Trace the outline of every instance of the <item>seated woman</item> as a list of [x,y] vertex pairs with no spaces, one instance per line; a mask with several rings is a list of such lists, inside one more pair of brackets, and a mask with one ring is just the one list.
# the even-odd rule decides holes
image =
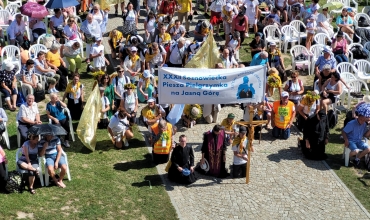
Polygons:
[[[58,137],[51,135],[44,135],[44,139],[39,141],[39,155],[41,156],[45,156],[46,163],[45,164],[46,167],[50,177],[51,177],[56,185],[61,188],[65,188],[67,186],[63,183],[63,179],[66,173],[67,169],[66,161],[63,155],[62,154],[63,150],[62,149],[60,140]],[[58,180],[55,176],[55,170],[58,169],[59,168],[62,170],[59,174],[59,178]]]
[[320,105],[322,106],[321,108],[325,110],[326,114],[327,113],[328,107],[329,104],[335,103],[336,99],[342,92],[342,83],[338,81],[340,81],[340,77],[339,73],[335,72],[336,73],[332,73],[331,76],[330,80],[326,81],[322,87],[322,91],[321,96],[322,100]]
[[333,28],[330,24],[332,19],[329,12],[328,13],[328,8],[323,8],[322,11],[323,12],[319,14],[317,20],[317,33],[325,33],[331,38],[333,37],[334,33]]
[[77,24],[75,17],[69,17],[67,21],[68,21],[66,26],[65,24],[63,31],[63,34],[62,34],[65,39],[70,40],[84,40],[80,38],[82,37],[83,39],[83,35],[82,32]]
[[183,124],[183,126],[190,128],[194,126],[196,124],[196,120],[201,118],[202,116],[202,110],[200,105],[196,104],[186,104],[184,108],[183,113],[181,117]]
[[63,35],[63,29],[65,25],[65,22],[64,17],[62,14],[62,13],[61,9],[54,9],[54,15],[50,20],[49,26],[51,30],[57,41],[58,42],[64,43],[64,38],[61,42],[62,37],[63,39],[62,33]]
[[33,60],[29,59],[26,63],[26,65],[22,68],[21,75],[22,87],[21,85],[23,95],[26,96],[29,94],[33,95],[33,90],[36,89],[36,90],[40,90],[42,89],[42,85],[39,83],[35,73],[34,65],[35,63]]
[[47,105],[46,107],[46,111],[48,118],[53,122],[51,123],[60,126],[62,126],[67,132],[67,134],[64,139],[64,146],[66,147],[70,147],[69,142],[69,135],[70,131],[69,122],[69,118],[67,118],[63,111],[63,108],[67,108],[67,105],[63,102],[60,101],[58,96],[55,92],[50,95],[50,101]]
[[125,92],[122,95],[122,100],[120,103],[120,108],[126,110],[126,117],[127,117],[130,124],[130,126],[133,126],[135,123],[136,125],[136,116],[138,108],[138,97],[136,93],[133,91],[137,88],[136,87],[134,84],[130,83],[124,85]]
[[348,62],[348,49],[349,49],[347,44],[348,44],[346,39],[343,36],[343,32],[339,30],[336,36],[336,40],[335,38],[331,46],[336,60],[338,63],[338,64],[342,62]]
[[110,122],[107,129],[111,137],[111,139],[113,143],[116,148],[122,148],[122,141],[124,138],[124,142],[125,148],[129,146],[128,140],[130,140],[134,135],[132,131],[129,127],[129,124],[126,115],[127,112],[123,109],[120,109],[118,112],[111,117]]
[[168,172],[168,178],[172,181],[182,184],[190,184],[195,182],[196,178],[194,172],[194,153],[192,147],[187,144],[187,138],[184,134],[179,137],[179,142],[175,147],[173,150],[171,157],[171,165]]
[[80,80],[80,75],[78,74],[74,74],[73,77],[73,81],[68,84],[62,100],[63,103],[67,97],[68,101],[67,106],[71,113],[72,120],[79,120],[81,116],[84,106],[83,101],[84,103],[84,92],[83,90],[84,86],[79,82]]
[[61,45],[57,43],[54,43],[51,47],[50,51],[45,54],[46,62],[52,69],[56,71],[56,72],[60,77],[60,79],[58,83],[58,90],[60,91],[64,91],[66,87],[67,83],[68,69],[66,68],[66,64],[59,54],[59,52]]
[[56,93],[59,92],[55,87],[57,83],[58,83],[60,79],[60,75],[58,74],[57,74],[56,70],[50,68],[46,60],[44,51],[39,51],[37,55],[37,58],[33,60],[35,64],[35,69],[34,67],[35,73],[36,73],[42,76],[45,76],[47,81],[49,85],[48,92],[50,94],[56,92]]
[[29,140],[25,142],[22,146],[22,156],[18,159],[17,164],[20,168],[24,170],[28,170],[29,178],[29,191],[32,195],[36,193],[33,187],[35,179],[35,175],[39,175],[38,168],[39,168],[38,153],[38,147],[39,135],[32,135],[32,134],[28,136]]
[[291,80],[288,80],[284,88],[284,91],[287,91],[289,94],[289,101],[292,101],[295,105],[297,109],[297,107],[298,105],[302,95],[304,92],[304,88],[303,83],[299,78],[298,80],[299,72],[300,71],[294,71],[291,76]]
[[327,115],[324,109],[322,109],[315,115],[308,120],[304,130],[303,131],[303,139],[300,143],[302,152],[307,159],[316,160],[324,160],[328,157],[325,153],[325,146],[328,142],[329,130],[329,126],[328,122]]
[[32,30],[33,42],[36,43],[38,38],[43,34],[46,34],[46,30],[47,28],[43,20],[43,18],[30,18],[29,25],[30,29]]
[[14,65],[10,62],[4,62],[3,64],[4,70],[0,71],[0,77],[1,87],[0,91],[5,95],[5,100],[7,104],[10,111],[15,111],[16,109],[17,93],[18,95],[17,88],[17,80],[15,76],[17,70]]
[[150,72],[149,70],[144,70],[143,74],[141,75],[140,76],[140,77],[137,89],[138,98],[141,103],[143,103],[149,99],[152,98],[153,93],[156,86],[155,78],[154,77]]
[[352,29],[354,24],[353,23],[353,19],[349,16],[347,8],[343,8],[342,11],[341,15],[338,16],[336,20],[336,23],[340,31],[340,32],[344,32],[346,33],[351,37],[349,38],[353,38],[354,30]]
[[61,46],[61,57],[66,57],[67,61],[69,65],[69,69],[72,75],[73,74],[78,73],[78,72],[81,67],[82,60],[80,55],[81,51],[81,46],[79,42],[74,40],[70,40],[65,44]]
[[303,96],[297,110],[299,114],[298,115],[297,128],[301,131],[305,130],[304,129],[305,122],[307,121],[309,117],[317,113],[320,109],[320,99],[319,92],[320,91],[317,90],[313,91],[307,91],[307,94]]

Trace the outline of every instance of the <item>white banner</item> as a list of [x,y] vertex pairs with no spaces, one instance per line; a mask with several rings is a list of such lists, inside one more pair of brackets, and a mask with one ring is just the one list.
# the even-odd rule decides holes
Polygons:
[[203,69],[181,68],[172,68],[168,67],[160,68],[158,76],[159,104],[218,104],[241,103],[257,103],[264,100],[267,66],[254,66],[252,67],[229,69]]

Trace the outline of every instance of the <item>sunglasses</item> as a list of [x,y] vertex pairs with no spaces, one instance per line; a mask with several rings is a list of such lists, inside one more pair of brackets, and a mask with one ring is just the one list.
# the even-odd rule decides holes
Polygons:
[[69,22],[74,22],[74,20],[69,20]]
[[108,79],[109,81],[109,78],[105,78],[103,79]]
[[123,70],[121,71],[117,71],[120,73],[125,72]]
[[296,77],[292,77],[294,76],[290,77],[293,79],[298,78]]

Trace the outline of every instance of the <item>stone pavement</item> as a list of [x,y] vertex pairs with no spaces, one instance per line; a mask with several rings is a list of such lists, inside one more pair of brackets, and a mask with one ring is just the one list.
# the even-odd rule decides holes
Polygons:
[[[255,151],[252,155],[250,181],[249,185],[245,184],[245,179],[220,179],[204,176],[198,174],[198,180],[194,184],[187,186],[178,185],[169,181],[164,170],[165,164],[157,166],[158,172],[163,178],[164,184],[172,203],[176,209],[179,219],[187,219],[191,220],[200,219],[323,219],[370,219],[370,215],[325,162],[305,160],[297,147],[297,134],[294,130],[289,140],[274,140],[270,134],[264,129],[260,145],[256,140],[254,144]],[[188,135],[188,141],[195,151],[195,162],[200,161],[201,155],[202,133],[211,129],[215,124],[198,124],[189,130],[178,125],[178,131],[174,140],[178,140],[179,135],[184,134]],[[232,111],[238,120],[242,118],[242,110],[236,107],[227,106],[221,110],[218,123]],[[122,26],[122,18],[110,18],[108,24],[107,31]],[[232,166],[232,152],[230,147],[227,152],[227,167]],[[138,126],[145,136],[147,132],[145,127]],[[143,17],[141,17],[139,28],[143,29]],[[107,37],[104,37],[104,44],[108,49]],[[141,108],[145,105],[140,103]],[[116,66],[118,62],[114,61]]]

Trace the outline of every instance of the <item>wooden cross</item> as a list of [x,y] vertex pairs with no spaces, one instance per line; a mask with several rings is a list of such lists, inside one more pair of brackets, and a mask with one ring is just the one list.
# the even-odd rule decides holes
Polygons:
[[246,184],[250,183],[249,182],[250,166],[251,151],[252,143],[254,139],[254,127],[259,126],[260,126],[267,123],[267,120],[263,120],[253,121],[254,112],[254,108],[253,106],[249,106],[249,121],[242,121],[234,122],[239,125],[248,127],[248,157],[246,173]]

